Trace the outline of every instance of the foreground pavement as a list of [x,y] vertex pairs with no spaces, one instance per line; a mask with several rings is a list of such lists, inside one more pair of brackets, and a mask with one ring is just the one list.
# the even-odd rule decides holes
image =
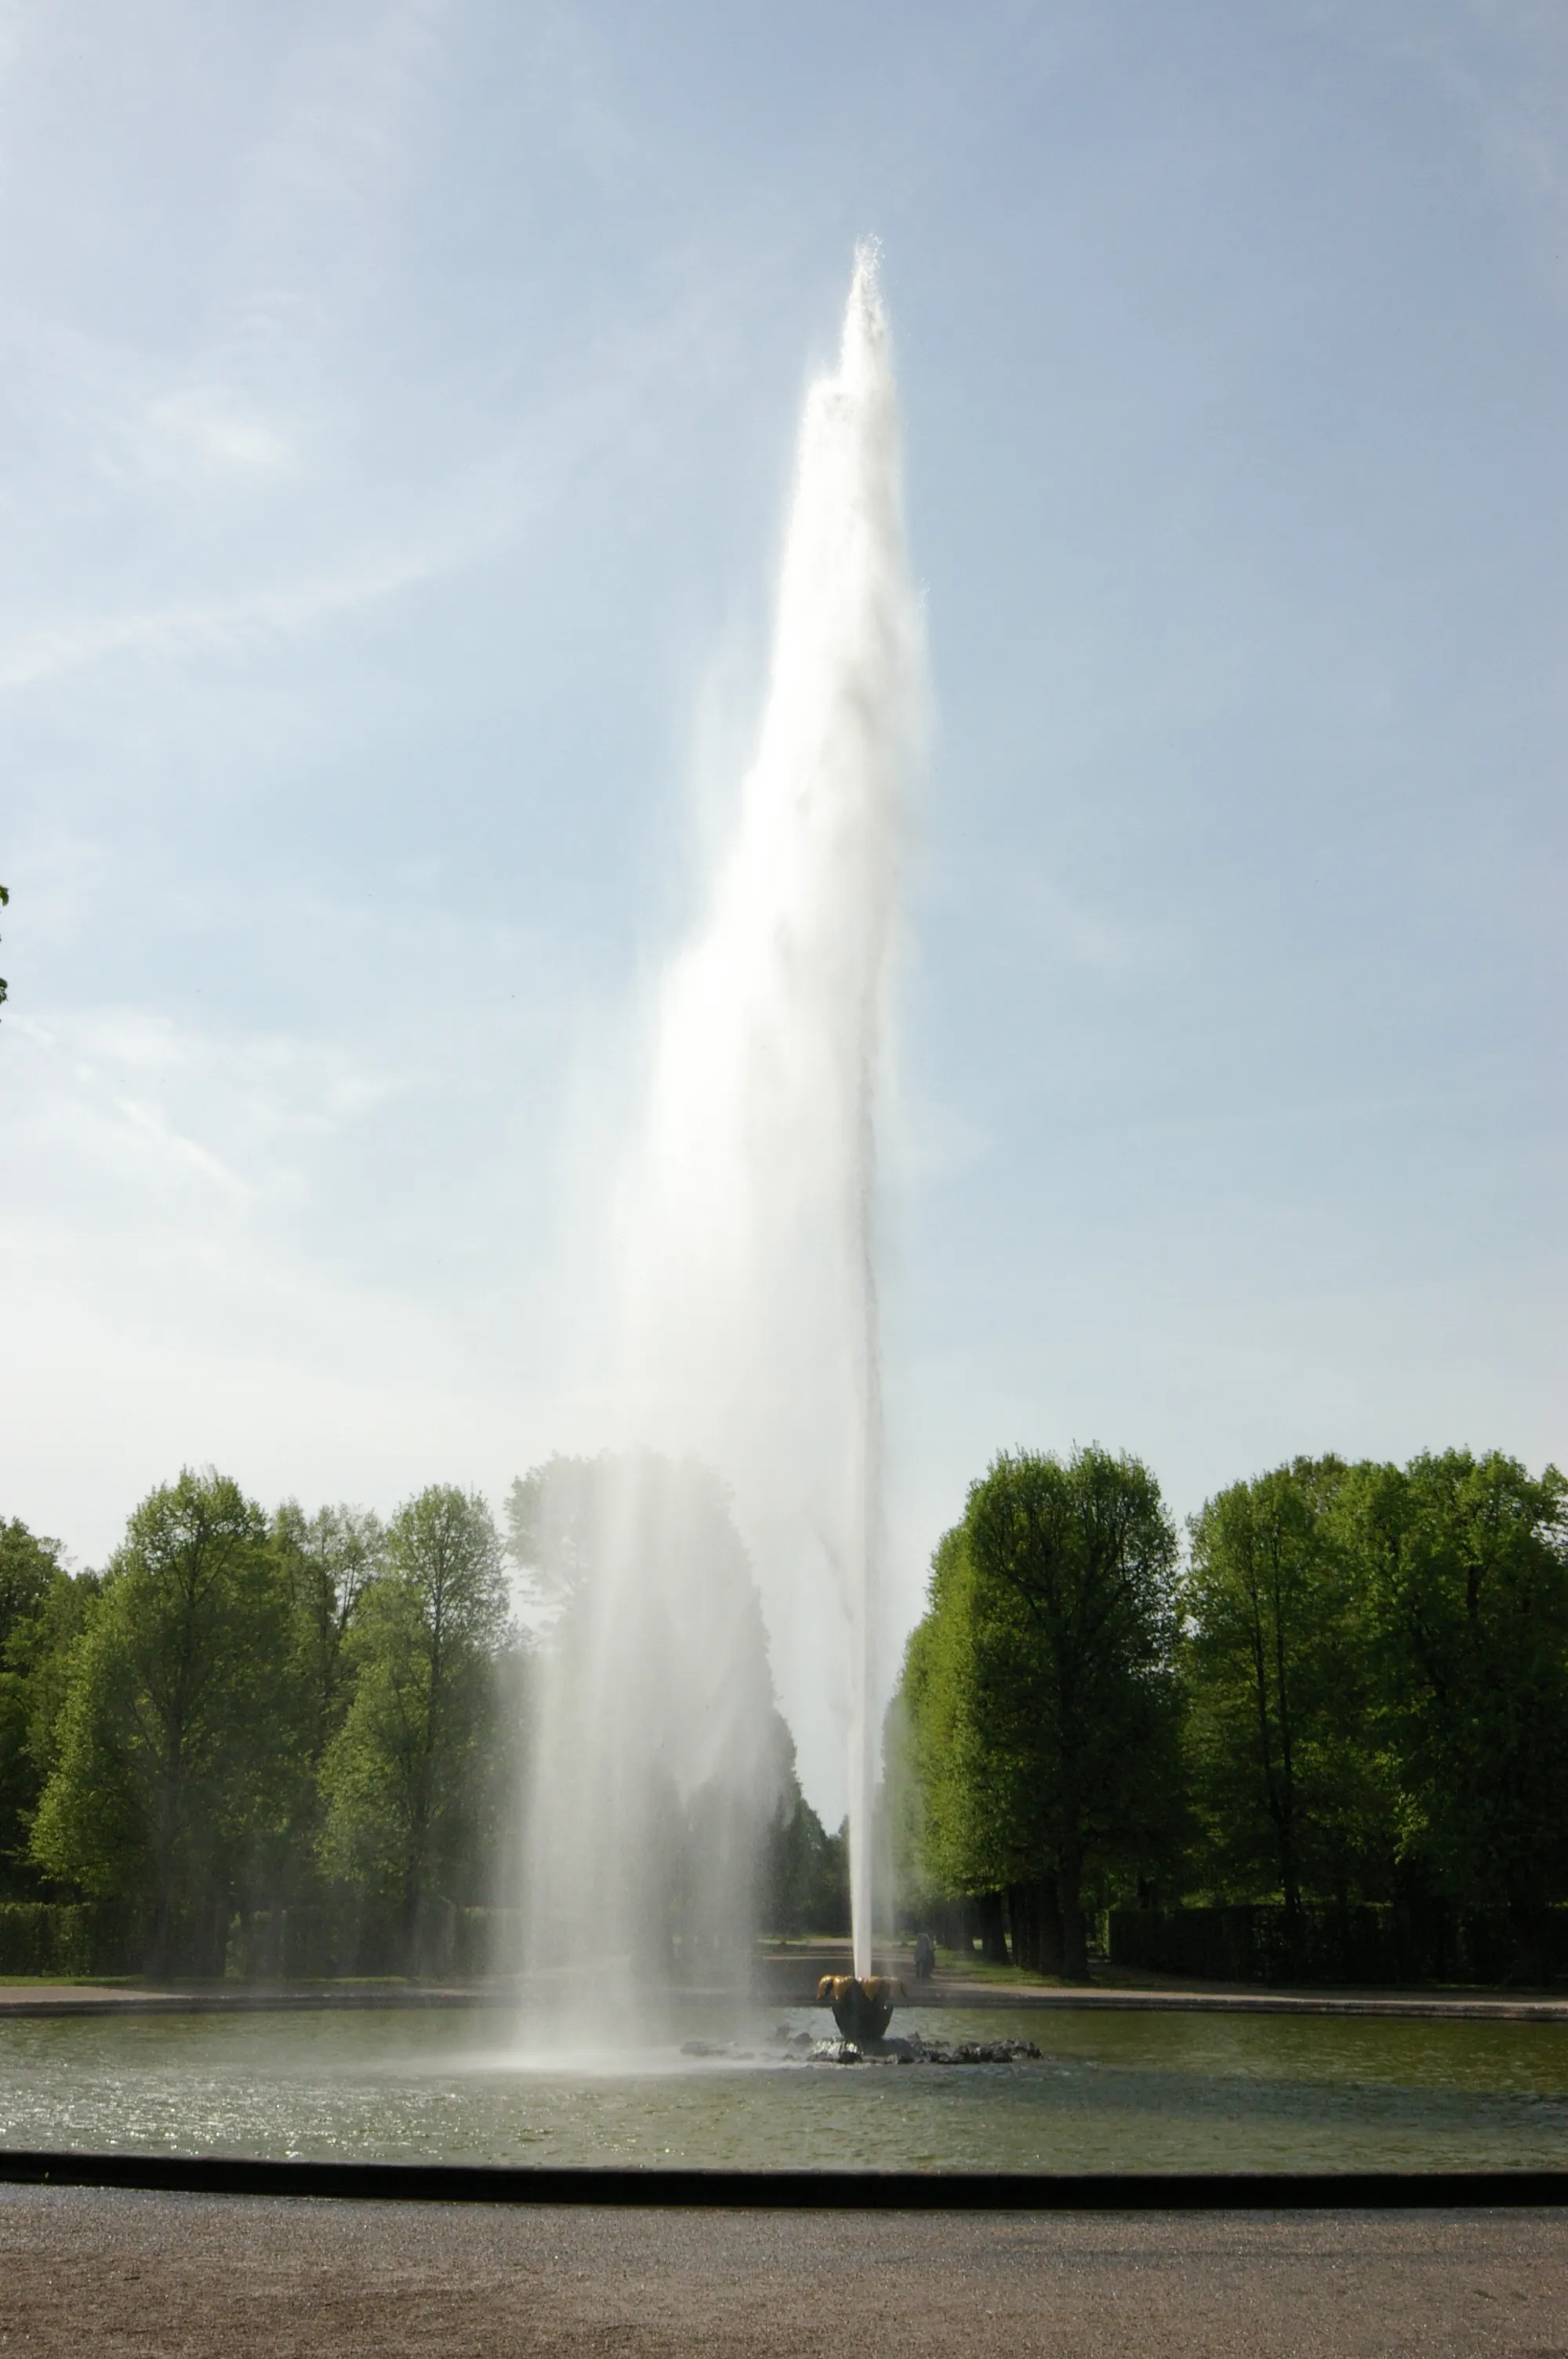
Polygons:
[[322,2354],[505,2359],[523,2354],[734,2354],[734,2359],[809,2359],[852,2351],[870,2359],[914,2359],[991,2349],[1024,2359],[1384,2359],[1384,2354],[1499,2354],[1501,2359],[1568,2359],[1568,2215],[1515,2211],[1300,2214],[888,2215],[486,2208],[0,2187],[0,2347],[7,2352],[308,2359]]

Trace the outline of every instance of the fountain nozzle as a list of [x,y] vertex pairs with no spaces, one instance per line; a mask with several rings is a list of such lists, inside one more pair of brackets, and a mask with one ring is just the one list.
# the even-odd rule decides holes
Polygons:
[[885,2034],[896,2004],[906,1996],[903,1981],[886,1976],[824,1975],[817,1986],[817,2004],[830,2006],[841,2037],[860,2046],[881,2039]]

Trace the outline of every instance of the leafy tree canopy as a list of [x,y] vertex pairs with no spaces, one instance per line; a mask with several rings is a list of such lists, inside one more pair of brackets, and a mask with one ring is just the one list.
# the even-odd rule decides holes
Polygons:
[[985,1891],[1003,1883],[1049,1880],[1061,1923],[1065,1972],[1084,1975],[1083,1883],[1090,1864],[1151,1849],[1169,1820],[1174,1784],[1174,1692],[1170,1666],[1174,1630],[1175,1536],[1153,1478],[1139,1462],[1091,1446],[1064,1459],[1034,1453],[1002,1454],[970,1491],[964,1522],[936,1550],[928,1616],[911,1640],[906,1675],[931,1863],[960,1890]]
[[1184,1633],[1180,1657],[1186,1695],[1186,1751],[1203,1869],[1224,1894],[1281,1893],[1295,1944],[1303,1887],[1348,1895],[1376,1886],[1388,1871],[1388,1793],[1374,1744],[1366,1622],[1342,1516],[1348,1469],[1333,1458],[1299,1460],[1217,1495],[1191,1522],[1191,1564],[1182,1590]]
[[33,1853],[48,1874],[93,1892],[148,1903],[153,1966],[220,1971],[232,1896],[287,1787],[287,1755],[293,1722],[285,1686],[288,1656],[287,1600],[269,1546],[265,1517],[232,1480],[210,1469],[154,1491],[135,1512],[81,1645],[60,1725],[58,1758],[33,1825]]
[[381,1567],[359,1590],[347,1644],[355,1677],[351,1702],[323,1756],[321,1775],[327,1807],[321,1843],[322,1862],[332,1875],[386,1896],[397,1908],[406,1950],[416,1960],[425,1942],[428,1904],[445,1890],[482,1837],[476,1808],[485,1792],[484,1755],[492,1733],[495,1668],[508,1632],[507,1596],[498,1535],[482,1498],[452,1486],[435,1484],[404,1505],[388,1527]]
[[1345,1538],[1365,1595],[1377,1681],[1377,1723],[1398,1783],[1400,1850],[1433,1886],[1469,1908],[1504,1908],[1522,1927],[1568,1886],[1568,1483],[1554,1466],[1535,1478],[1515,1459],[1455,1451],[1416,1457],[1406,1469],[1369,1465],[1355,1468],[1344,1495]]

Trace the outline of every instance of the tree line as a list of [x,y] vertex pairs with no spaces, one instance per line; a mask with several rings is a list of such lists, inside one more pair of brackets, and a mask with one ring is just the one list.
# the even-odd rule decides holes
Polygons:
[[103,1573],[70,1574],[56,1546],[14,1521],[0,1527],[0,1873],[6,1898],[96,1900],[122,1912],[131,1945],[152,1973],[222,1973],[236,1923],[282,1926],[286,1913],[352,1900],[362,1948],[408,1959],[428,1941],[430,1905],[440,1896],[491,1901],[499,1827],[509,1809],[509,1701],[526,1669],[510,1618],[499,1537],[483,1500],[449,1485],[426,1489],[389,1520],[336,1506],[308,1516],[291,1501],[269,1516],[228,1476],[188,1471],[142,1501]]
[[[1179,1536],[1152,1473],[1136,1459],[1098,1449],[998,1457],[935,1552],[926,1614],[911,1636],[886,1728],[882,1824],[905,1917],[950,1920],[1034,1970],[1084,1975],[1090,1925],[1113,1904],[1272,1904],[1297,1971],[1314,1923],[1370,1908],[1500,1927],[1509,1971],[1540,1979],[1552,1909],[1568,1899],[1568,1488],[1559,1472],[1456,1450],[1395,1465],[1303,1458],[1217,1493]],[[514,1920],[523,1907],[521,1814],[547,1625],[514,1610],[549,1562],[555,1612],[592,1572],[579,1516],[544,1547],[540,1499],[589,1500],[611,1461],[557,1462],[514,1484],[501,1527],[477,1494],[434,1484],[383,1520],[347,1507],[263,1509],[226,1475],[188,1471],[142,1501],[104,1571],[71,1574],[55,1543],[0,1521],[0,1902],[92,1903],[123,1927],[127,1958],[155,1973],[433,1971],[454,1962],[453,1923],[467,1911]],[[755,1921],[771,1933],[848,1930],[846,1847],[801,1795],[788,1731],[773,1709],[776,1778],[753,1831]]]
[[[480,1911],[494,1924],[518,1916],[521,1827],[540,1637],[514,1609],[539,1557],[533,1525],[540,1470],[513,1486],[504,1532],[477,1494],[433,1484],[385,1520],[349,1507],[263,1509],[228,1475],[189,1470],[143,1500],[103,1571],[70,1572],[58,1543],[0,1520],[0,1902],[92,1903],[113,1927],[115,1954],[154,1974],[218,1975],[236,1965],[253,1972],[426,1972],[453,1965],[454,1919]],[[778,1722],[778,1789],[757,1833],[757,1911],[779,1930],[848,1925],[844,1834],[828,1835],[800,1792],[788,1731]],[[517,1962],[481,1939],[455,1961],[471,1967]]]
[[1309,1918],[1377,1906],[1504,1927],[1513,1972],[1541,1976],[1551,1908],[1568,1899],[1568,1486],[1553,1466],[1536,1477],[1512,1458],[1454,1450],[1393,1465],[1304,1457],[1219,1492],[1190,1520],[1184,1553],[1152,1473],[1136,1459],[1089,1447],[1066,1456],[1003,1453],[970,1489],[963,1518],[935,1549],[926,1614],[910,1638],[885,1739],[892,1847],[907,1906],[931,1912],[961,1898],[993,1954],[1075,1979],[1085,1975],[1089,1918],[1112,1902],[1272,1903],[1281,1913],[1287,1962],[1301,1965]]

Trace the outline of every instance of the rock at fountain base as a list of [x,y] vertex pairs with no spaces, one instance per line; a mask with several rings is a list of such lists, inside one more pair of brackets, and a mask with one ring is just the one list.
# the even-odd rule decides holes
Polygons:
[[844,2038],[819,2040],[814,2045],[806,2060],[815,2063],[851,2064],[871,2063],[906,2065],[916,2061],[916,2054],[909,2042],[901,2038],[878,2038],[860,2042]]
[[917,2031],[909,2040],[897,2043],[908,2051],[908,2061],[938,2065],[1016,2063],[1043,2060],[1043,2051],[1035,2043],[1024,2040],[1002,2039],[951,2045],[936,2042],[926,2042]]

